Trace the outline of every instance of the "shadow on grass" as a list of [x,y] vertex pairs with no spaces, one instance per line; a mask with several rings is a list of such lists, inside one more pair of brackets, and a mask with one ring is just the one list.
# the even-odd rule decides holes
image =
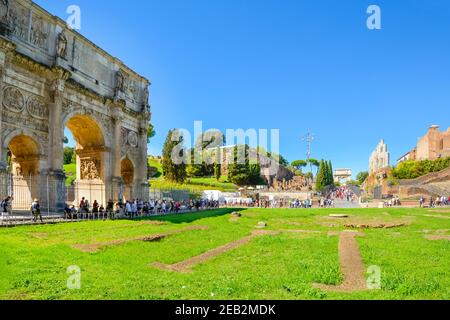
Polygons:
[[141,220],[146,220],[161,221],[175,223],[189,223],[201,219],[226,215],[237,211],[241,211],[245,209],[222,208],[224,209],[219,209],[213,210],[203,211],[188,213],[174,214],[163,216],[159,216],[140,219]]

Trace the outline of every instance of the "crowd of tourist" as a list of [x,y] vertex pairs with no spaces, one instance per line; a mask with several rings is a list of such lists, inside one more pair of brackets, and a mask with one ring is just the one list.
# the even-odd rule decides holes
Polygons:
[[303,200],[295,199],[294,200],[285,198],[287,199],[262,199],[255,201],[255,206],[261,208],[311,208],[313,204],[312,200],[310,199]]
[[336,199],[345,200],[349,202],[353,202],[357,201],[357,196],[352,190],[352,189],[346,186],[342,186],[335,189],[330,196],[332,199]]
[[[351,189],[346,187],[339,187],[327,195],[324,195],[317,200],[307,199],[303,200],[286,198],[280,199],[275,198],[273,199],[266,198],[256,199],[230,199],[221,201],[204,199],[191,199],[179,201],[167,199],[152,200],[146,201],[139,199],[115,202],[110,200],[104,205],[95,200],[91,204],[89,200],[83,197],[77,206],[73,205],[66,205],[64,212],[64,219],[102,219],[131,218],[155,215],[173,214],[204,210],[215,209],[222,207],[247,207],[270,208],[311,208],[316,206],[319,208],[327,208],[334,207],[336,199],[352,202],[357,201],[357,197]],[[419,201],[419,206],[431,208],[450,205],[450,197],[440,196],[427,198],[421,197]],[[2,221],[6,220],[12,216],[12,209],[13,197],[9,196],[0,202]],[[30,207],[32,222],[43,222],[40,206],[38,199],[34,199]],[[387,207],[402,206],[399,196],[395,196],[383,204]]]
[[385,202],[384,205],[386,207],[397,207],[402,205],[402,204],[399,197],[398,196],[394,196],[394,197]]
[[450,195],[449,197],[441,196],[434,197],[430,197],[428,201],[427,200],[427,199],[422,196],[419,201],[419,205],[420,207],[424,207],[427,206],[431,208],[450,205]]
[[212,201],[205,199],[193,199],[181,201],[167,200],[156,200],[144,201],[140,199],[136,199],[116,202],[109,200],[106,206],[100,205],[95,199],[91,207],[89,200],[83,197],[80,202],[78,208],[75,205],[67,206],[64,211],[64,215],[65,219],[71,219],[96,218],[103,217],[108,218],[125,217],[132,218],[144,216],[166,214],[213,209],[219,208],[219,204],[218,201]]

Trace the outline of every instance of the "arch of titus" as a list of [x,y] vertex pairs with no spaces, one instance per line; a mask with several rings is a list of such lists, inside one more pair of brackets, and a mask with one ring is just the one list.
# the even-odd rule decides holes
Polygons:
[[76,142],[76,159],[77,173],[76,186],[77,198],[84,196],[92,203],[94,199],[104,204],[108,199],[119,200],[127,192],[138,198],[146,199],[148,195],[147,170],[147,129],[150,118],[149,95],[149,81],[132,70],[75,31],[69,29],[64,21],[50,14],[29,0],[0,0],[0,169],[2,177],[0,198],[15,192],[10,182],[14,180],[21,188],[27,188],[32,198],[39,198],[43,207],[55,210],[65,205],[66,188],[63,167],[63,148],[65,127],[71,131]]

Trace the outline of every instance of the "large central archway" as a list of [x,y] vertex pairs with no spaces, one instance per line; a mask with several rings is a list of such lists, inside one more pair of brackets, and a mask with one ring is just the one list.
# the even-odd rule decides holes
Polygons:
[[96,200],[101,204],[105,205],[106,201],[106,196],[105,183],[107,175],[106,168],[106,163],[108,159],[106,154],[107,152],[105,137],[101,128],[95,119],[87,115],[72,115],[66,122],[65,126],[69,129],[73,136],[75,143],[76,165],[76,179],[73,186],[69,187],[68,200],[76,205],[78,205],[83,197],[88,200],[91,204]]

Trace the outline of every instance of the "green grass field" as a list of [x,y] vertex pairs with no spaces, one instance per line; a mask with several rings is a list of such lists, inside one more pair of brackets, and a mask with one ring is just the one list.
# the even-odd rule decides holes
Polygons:
[[234,184],[227,181],[228,180],[226,176],[222,176],[219,181],[213,177],[189,178],[182,184],[173,183],[164,179],[162,166],[161,162],[156,159],[148,158],[148,165],[157,169],[157,173],[154,178],[150,179],[151,188],[160,189],[180,189],[189,190],[194,193],[200,193],[205,190],[217,190],[227,192],[231,192],[236,191],[237,187]]
[[215,178],[206,178],[208,177],[200,178],[188,178],[185,183],[181,184],[177,184],[172,182],[166,181],[163,177],[158,179],[151,179],[150,184],[151,188],[162,189],[183,189],[190,190],[193,192],[201,192],[205,190],[217,190],[227,192],[231,192],[236,191],[237,187],[233,183],[227,182],[226,177],[222,177],[218,182]]
[[[307,210],[249,209],[241,211],[242,217],[235,221],[230,220],[230,209],[221,209],[216,211],[152,218],[163,223],[149,224],[149,220],[137,221],[125,221],[87,222],[0,229],[0,299],[259,299],[450,299],[450,242],[446,240],[426,240],[425,235],[450,235],[450,210],[434,213],[424,209],[319,209]],[[343,231],[347,220],[367,223],[394,222],[407,222],[407,226],[389,229],[365,229],[357,241],[365,267],[375,265],[381,268],[381,290],[345,293],[327,292],[313,287],[313,283],[336,285],[343,281],[339,263],[338,236],[330,235],[329,231]],[[207,251],[249,235],[260,221],[268,222],[267,230],[281,230],[292,229],[316,231],[318,233],[283,233],[255,237],[248,243],[193,266],[191,274],[160,270],[150,264],[157,262],[172,264],[194,257]],[[92,253],[79,251],[74,245],[99,243],[152,235],[182,229],[191,226],[203,226],[209,229],[182,232],[154,242],[134,241],[112,244]],[[69,276],[66,271],[72,264],[81,268],[81,290],[69,290],[65,284]],[[332,213],[348,213],[349,219],[332,219],[327,216]]]
[[66,185],[70,185],[73,184],[73,181],[76,180],[76,164],[74,163],[70,164],[68,164],[64,165],[64,171],[66,175]]

